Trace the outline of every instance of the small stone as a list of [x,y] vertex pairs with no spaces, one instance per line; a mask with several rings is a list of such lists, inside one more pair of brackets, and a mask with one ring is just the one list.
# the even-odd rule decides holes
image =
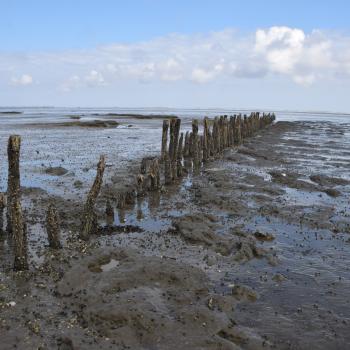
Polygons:
[[258,294],[252,289],[249,287],[242,285],[235,285],[232,289],[232,295],[234,296],[239,300],[246,299],[250,301],[256,301],[257,297],[258,299]]
[[288,279],[283,275],[278,273],[276,274],[272,277],[272,281],[273,280],[276,282],[282,282]]
[[274,235],[273,235],[269,233],[265,233],[258,231],[257,230],[254,234],[255,238],[262,241],[271,241],[275,239]]

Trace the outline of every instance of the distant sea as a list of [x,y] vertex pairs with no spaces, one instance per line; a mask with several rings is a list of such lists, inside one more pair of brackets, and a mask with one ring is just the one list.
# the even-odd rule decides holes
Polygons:
[[[31,122],[35,123],[40,122],[48,122],[61,121],[71,115],[83,115],[87,117],[90,115],[95,119],[99,119],[95,114],[107,114],[111,113],[126,114],[159,114],[174,115],[185,118],[202,118],[206,116],[211,117],[218,115],[230,115],[239,113],[248,114],[252,111],[271,112],[275,112],[278,120],[284,120],[293,121],[297,120],[314,121],[350,122],[350,113],[345,113],[314,111],[265,110],[253,109],[223,109],[217,108],[205,109],[195,108],[191,109],[181,108],[118,108],[120,107],[103,108],[57,107],[0,107],[0,124],[10,121],[6,117],[11,117],[11,123],[16,122],[22,122],[26,123]],[[22,114],[4,114],[4,112],[19,112]]]

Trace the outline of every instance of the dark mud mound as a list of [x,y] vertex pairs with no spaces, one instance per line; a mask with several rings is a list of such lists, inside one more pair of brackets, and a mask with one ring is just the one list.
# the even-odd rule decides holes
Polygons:
[[178,218],[173,221],[174,230],[172,231],[174,234],[178,234],[186,241],[192,244],[198,244],[210,248],[224,256],[232,255],[235,260],[246,261],[256,257],[262,257],[266,255],[266,252],[261,248],[256,246],[256,241],[253,237],[240,233],[236,233],[233,229],[225,233],[220,232],[221,226],[213,221],[212,216],[198,215],[188,215]]
[[332,177],[322,174],[318,174],[316,175],[312,175],[310,176],[310,180],[322,186],[330,187],[335,186],[341,186],[350,184],[350,181],[347,180],[342,178]]
[[129,250],[119,250],[108,253],[101,252],[93,257],[85,258],[67,272],[58,287],[58,292],[63,298],[64,305],[73,307],[81,326],[98,336],[110,339],[116,348],[121,349],[129,348],[137,349],[240,349],[233,341],[228,339],[233,327],[229,315],[235,303],[235,298],[229,295],[224,297],[211,293],[211,286],[205,274],[199,269],[172,261],[155,257],[146,257]]
[[161,119],[159,120],[167,119],[178,118],[177,116],[173,115],[150,114],[146,114],[128,113],[110,113],[102,114],[96,113],[90,115],[94,116],[103,117],[107,117],[112,118],[110,117],[119,118],[127,119],[125,118],[136,119]]
[[14,115],[23,114],[23,112],[19,111],[2,111],[1,110],[0,115],[8,115],[6,114]]
[[98,128],[114,128],[118,126],[119,124],[118,122],[111,120],[97,120],[89,121],[73,120],[75,121],[71,121],[62,123],[57,123],[53,125],[55,126],[70,127],[78,126],[77,127]]
[[59,166],[60,167],[50,167],[46,169],[45,168],[45,173],[49,175],[58,176],[62,176],[68,173],[68,170],[64,168]]

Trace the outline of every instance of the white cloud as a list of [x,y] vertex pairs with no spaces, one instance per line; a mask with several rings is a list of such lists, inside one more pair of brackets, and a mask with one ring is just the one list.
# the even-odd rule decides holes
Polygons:
[[[22,55],[15,53],[0,54],[0,72],[12,72],[31,71],[42,85],[49,84],[67,92],[77,89],[102,87],[107,89],[109,85],[132,81],[146,83],[159,82],[170,84],[180,81],[187,82],[191,81],[201,84],[209,84],[214,81],[228,82],[237,79],[263,79],[270,76],[292,81],[303,86],[315,84],[324,79],[332,80],[350,79],[350,36],[316,30],[306,34],[302,29],[279,26],[265,29],[259,29],[252,33],[242,34],[232,29],[204,34],[188,35],[173,34],[147,41],[127,44],[118,43],[85,50],[74,50],[52,53],[34,53]],[[13,85],[29,85],[33,83],[32,75],[24,74],[19,77],[10,78]]]
[[11,80],[11,84],[17,86],[23,86],[30,85],[33,83],[33,79],[31,75],[25,74],[21,75],[23,76],[17,77],[12,77]]
[[102,74],[99,72],[95,70],[91,70],[85,77],[85,82],[86,82],[88,86],[102,86],[106,84],[105,80]]
[[105,80],[102,74],[99,72],[95,70],[91,70],[89,73],[82,77],[76,74],[67,79],[60,85],[59,90],[63,92],[69,92],[76,89],[83,87],[88,87],[105,86],[106,84]]

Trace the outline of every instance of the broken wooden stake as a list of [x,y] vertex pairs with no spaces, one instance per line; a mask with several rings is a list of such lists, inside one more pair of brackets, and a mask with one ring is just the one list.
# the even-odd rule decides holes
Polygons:
[[46,227],[48,238],[49,243],[49,247],[54,249],[58,249],[62,248],[62,246],[60,242],[60,235],[59,218],[58,213],[56,207],[52,204],[50,204],[48,210],[47,209],[46,223]]
[[90,190],[85,204],[84,209],[82,220],[82,224],[80,234],[80,238],[84,240],[88,240],[91,234],[95,232],[97,228],[97,223],[96,214],[94,209],[97,197],[100,191],[103,179],[103,176],[105,168],[105,157],[101,154],[99,162],[97,166],[97,173],[93,185]]

